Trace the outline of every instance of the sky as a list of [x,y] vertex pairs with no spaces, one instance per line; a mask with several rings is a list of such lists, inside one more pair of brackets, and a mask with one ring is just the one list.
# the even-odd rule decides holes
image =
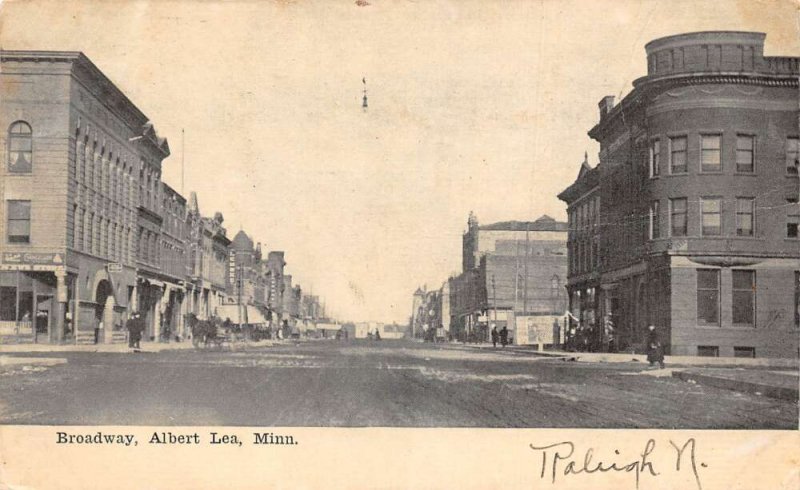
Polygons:
[[[230,238],[242,228],[266,250],[285,250],[288,271],[306,292],[321,295],[330,313],[341,320],[406,322],[411,314],[411,295],[420,284],[435,288],[461,269],[461,237],[471,210],[483,224],[508,220],[533,220],[544,214],[565,220],[565,206],[555,196],[573,181],[586,151],[591,165],[597,164],[598,145],[586,135],[598,118],[597,102],[605,95],[625,96],[634,80],[646,73],[645,43],[661,36],[704,30],[766,31],[766,55],[800,55],[796,5],[792,0],[688,1],[476,1],[371,1],[363,7],[352,1],[119,1],[50,2],[0,1],[0,48],[82,51],[136,104],[170,142],[172,155],[164,161],[163,180],[181,190],[181,161],[185,166],[184,194],[196,191],[203,214],[223,213]],[[360,106],[365,77],[370,105],[366,111]]]

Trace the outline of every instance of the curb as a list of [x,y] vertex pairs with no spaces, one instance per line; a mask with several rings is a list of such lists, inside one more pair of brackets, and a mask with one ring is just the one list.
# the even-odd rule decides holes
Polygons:
[[689,371],[673,371],[672,376],[685,381],[693,381],[697,383],[724,389],[752,394],[760,393],[761,395],[773,398],[797,402],[799,393],[797,388],[789,388],[774,386],[727,378],[707,375],[696,373]]

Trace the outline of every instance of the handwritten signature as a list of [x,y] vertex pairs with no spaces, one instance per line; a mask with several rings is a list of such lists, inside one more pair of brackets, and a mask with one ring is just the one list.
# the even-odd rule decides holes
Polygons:
[[[635,489],[639,489],[640,481],[643,476],[657,477],[662,473],[657,470],[653,455],[656,450],[656,440],[649,439],[642,450],[633,461],[623,462],[615,461],[611,462],[593,461],[595,454],[594,448],[588,448],[583,454],[582,462],[576,452],[575,445],[571,440],[543,446],[537,446],[530,444],[531,449],[541,453],[541,468],[539,478],[544,479],[548,478],[548,472],[552,484],[556,483],[559,477],[567,477],[571,475],[616,472],[634,473],[635,477]],[[691,471],[697,486],[697,490],[702,490],[699,468],[707,468],[705,463],[698,463],[696,455],[696,442],[694,438],[689,438],[682,446],[669,439],[670,446],[674,450],[670,452],[674,459],[674,472],[687,471],[687,464]],[[614,457],[620,456],[619,450],[614,450]]]

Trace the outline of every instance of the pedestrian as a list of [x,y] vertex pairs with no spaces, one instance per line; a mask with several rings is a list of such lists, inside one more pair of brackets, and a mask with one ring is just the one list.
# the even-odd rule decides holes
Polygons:
[[567,334],[568,338],[567,339],[567,350],[573,353],[576,349],[576,338],[577,332],[575,327],[572,325]]
[[135,324],[134,333],[134,347],[138,349],[140,348],[140,344],[142,336],[145,330],[145,326],[144,321],[141,316],[138,312],[134,314],[134,326]]
[[508,331],[507,326],[504,325],[502,329],[500,331],[500,338],[502,347],[505,347],[508,343]]
[[135,323],[135,319],[136,315],[134,312],[127,321],[125,326],[128,332],[128,344],[129,348],[133,348],[135,344],[134,343],[134,332],[136,328]]
[[493,325],[493,327],[491,331],[491,335],[493,346],[495,349],[497,344],[499,336],[496,326]]
[[662,370],[664,367],[664,355],[662,346],[658,336],[658,334],[654,325],[649,325],[647,337],[647,359],[651,367],[654,367],[656,362],[657,362]]

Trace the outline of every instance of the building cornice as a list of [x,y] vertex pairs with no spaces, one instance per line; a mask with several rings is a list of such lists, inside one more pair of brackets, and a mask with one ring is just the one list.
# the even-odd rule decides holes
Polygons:
[[800,84],[800,74],[775,74],[751,72],[720,72],[716,73],[697,73],[679,74],[655,77],[645,76],[633,81],[634,89],[629,93],[600,120],[587,134],[592,138],[599,141],[604,130],[614,124],[623,112],[635,110],[640,106],[649,104],[651,95],[655,92],[660,92],[669,88],[696,85],[711,85],[715,84],[738,85],[761,86],[777,88],[798,88]]

